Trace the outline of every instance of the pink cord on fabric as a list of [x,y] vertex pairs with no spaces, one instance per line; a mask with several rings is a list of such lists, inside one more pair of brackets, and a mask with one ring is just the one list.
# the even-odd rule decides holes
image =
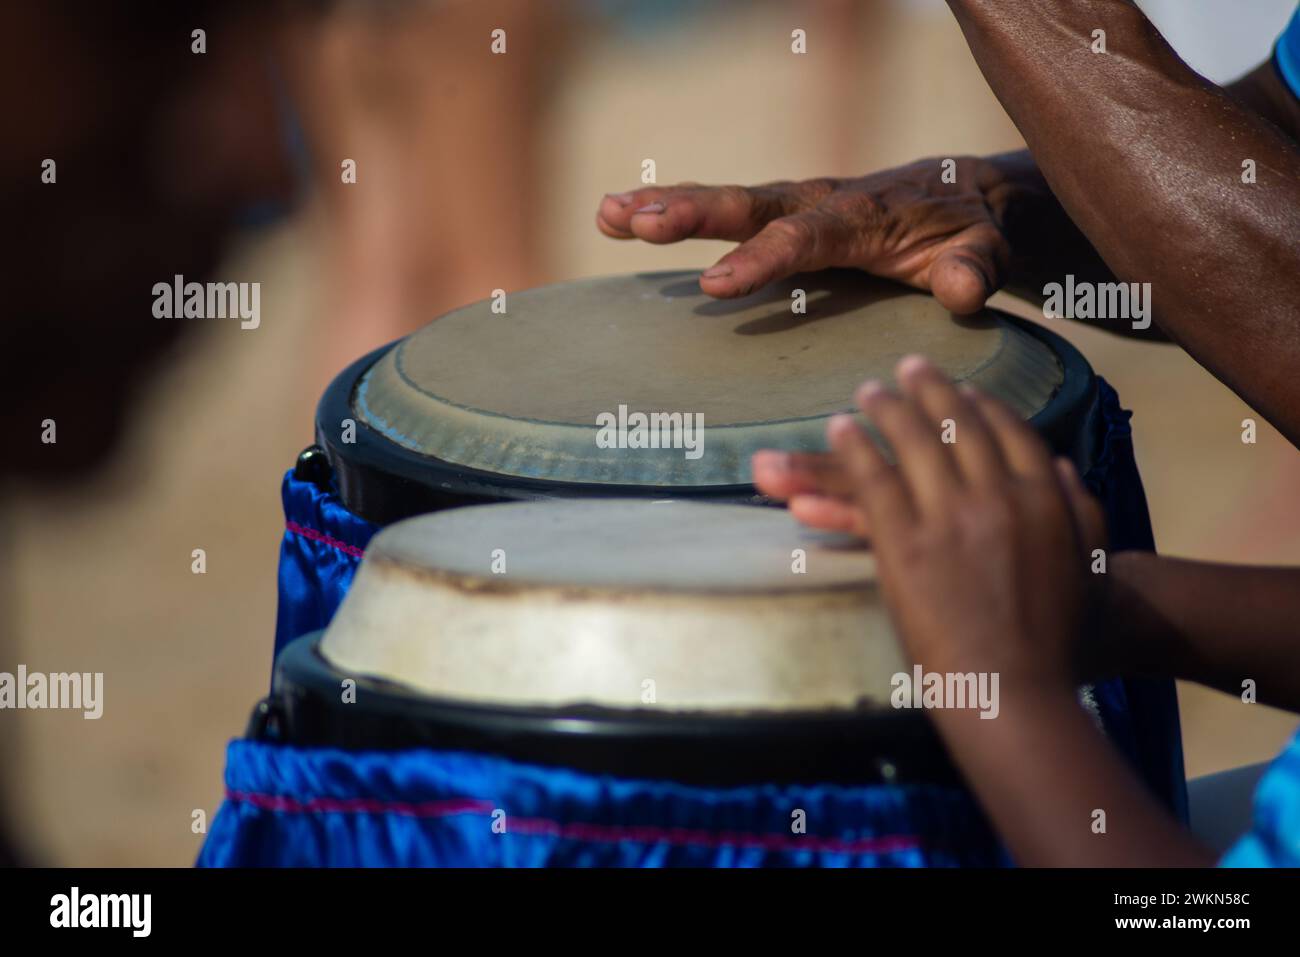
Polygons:
[[242,791],[227,791],[227,799],[239,803],[247,803],[263,809],[293,813],[339,812],[344,813],[392,813],[407,816],[433,818],[465,813],[491,813],[494,808],[491,802],[462,799],[417,803],[393,802],[362,798],[315,798],[304,801],[284,796]]
[[339,550],[354,557],[361,558],[364,554],[364,549],[354,546],[333,538],[318,531],[298,524],[292,521],[286,521],[286,531],[316,541]]
[[[566,823],[550,819],[509,817],[508,833],[577,840],[593,843],[618,843],[629,841],[638,843],[688,846],[757,848],[772,851],[809,851],[850,854],[883,853],[919,849],[923,843],[917,835],[888,835],[847,841],[804,836],[731,832],[714,832],[651,826],[623,826],[576,822]],[[421,818],[438,818],[461,814],[491,815],[495,809],[493,802],[470,799],[456,799],[415,804],[367,799],[315,798],[303,801],[284,796],[242,791],[227,791],[226,798],[232,802],[248,804],[263,810],[292,813],[390,813]]]

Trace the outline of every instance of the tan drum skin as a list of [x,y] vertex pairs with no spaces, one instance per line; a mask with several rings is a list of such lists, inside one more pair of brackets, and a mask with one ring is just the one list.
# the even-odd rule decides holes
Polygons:
[[783,510],[748,506],[610,499],[494,504],[455,509],[398,522],[374,537],[347,597],[324,636],[319,650],[343,674],[386,679],[429,696],[478,703],[558,707],[581,704],[674,711],[781,712],[888,706],[891,676],[906,668],[874,584],[874,563],[868,550],[847,540],[803,529]]
[[[361,377],[349,400],[356,418],[404,449],[494,475],[601,485],[684,487],[744,485],[750,481],[749,458],[758,448],[823,449],[826,417],[852,409],[852,391],[866,378],[889,379],[898,358],[922,352],[955,379],[972,383],[1005,400],[1027,418],[1045,408],[1065,378],[1061,363],[1048,346],[994,310],[959,319],[926,294],[856,272],[832,271],[793,277],[741,299],[719,302],[702,294],[695,272],[646,273],[575,281],[506,294],[501,314],[490,299],[450,312],[395,345]],[[598,416],[616,413],[621,405],[631,412],[699,415],[704,435],[703,455],[689,459],[680,448],[600,448]],[[802,291],[806,312],[792,309]]]

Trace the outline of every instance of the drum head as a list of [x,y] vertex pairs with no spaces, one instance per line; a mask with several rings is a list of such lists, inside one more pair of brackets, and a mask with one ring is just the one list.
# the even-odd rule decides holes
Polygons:
[[[349,508],[380,521],[446,504],[412,488],[473,500],[583,494],[703,496],[739,500],[751,495],[749,457],[760,448],[823,449],[826,418],[852,409],[852,392],[866,377],[888,380],[899,357],[921,352],[957,381],[970,382],[1005,400],[1067,451],[1075,415],[1091,389],[1091,373],[1076,352],[1045,330],[990,309],[967,319],[953,316],[931,296],[857,272],[831,271],[794,277],[741,299],[718,302],[701,293],[695,272],[650,273],[584,280],[518,292],[457,309],[345,373],[323,400],[318,420],[318,439],[328,450]],[[355,422],[355,442],[340,440],[345,421]]]
[[635,709],[651,704],[660,712],[750,713],[888,709],[893,675],[907,670],[875,586],[871,553],[843,538],[803,530],[785,510],[680,502],[569,500],[499,504],[443,511],[394,524],[372,539],[352,587],[325,634],[320,651],[332,665],[350,674],[386,680],[427,695],[483,704],[561,707],[580,705]]

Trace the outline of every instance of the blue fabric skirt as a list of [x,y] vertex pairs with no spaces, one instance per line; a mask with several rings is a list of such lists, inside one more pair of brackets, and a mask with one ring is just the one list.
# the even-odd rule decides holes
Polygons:
[[[659,781],[622,779],[521,763],[498,757],[441,751],[357,752],[238,740],[228,746],[225,800],[198,860],[202,866],[984,866],[1010,863],[971,795],[957,787],[885,785],[847,787],[818,784],[704,788]],[[376,527],[349,512],[334,494],[288,473],[282,486],[286,525],[281,547],[276,653],[292,639],[327,626],[347,590]],[[1109,737],[1171,811],[1185,820],[1186,800],[1176,699],[1172,682],[1113,680],[1093,689],[1098,713]],[[1083,478],[1107,510],[1112,551],[1154,548],[1147,508],[1134,457],[1129,418],[1113,389],[1100,379],[1098,402],[1089,426],[1093,465]]]
[[699,788],[664,782],[619,779],[527,765],[491,756],[422,750],[358,753],[323,748],[303,749],[239,740],[229,746],[226,799],[200,856],[200,866],[704,866],[780,867],[787,866],[992,866],[1006,863],[1006,857],[972,801],[958,789],[932,787],[844,787],[824,785]]

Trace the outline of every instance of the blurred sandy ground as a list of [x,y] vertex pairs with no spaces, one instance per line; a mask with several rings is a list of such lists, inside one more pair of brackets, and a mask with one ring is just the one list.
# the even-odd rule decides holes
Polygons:
[[[73,490],[27,488],[6,501],[4,549],[16,659],[34,670],[105,671],[105,713],[97,723],[59,712],[6,712],[4,732],[18,758],[3,777],[30,853],[51,864],[188,866],[203,840],[190,829],[194,809],[216,814],[225,747],[267,685],[274,625],[281,475],[312,437],[312,411],[324,382],[317,361],[329,295],[323,283],[326,229],[320,208],[308,207],[290,222],[248,239],[221,278],[263,282],[263,325],[247,333],[228,323],[193,339],[146,396],[129,443],[110,470]],[[923,156],[989,152],[1019,146],[1017,135],[986,88],[946,12],[922,3],[882,7],[855,40],[862,54],[846,75],[827,66],[828,57],[787,55],[791,28],[806,26],[814,54],[823,37],[812,17],[771,6],[729,7],[636,36],[604,32],[571,42],[558,94],[544,118],[543,166],[530,181],[501,185],[543,205],[545,280],[632,270],[707,266],[726,246],[712,242],[660,248],[603,240],[591,225],[599,194],[635,186],[642,159],[655,158],[659,181],[754,181],[861,172]],[[1137,445],[1161,550],[1169,554],[1250,562],[1300,562],[1300,456],[1262,422],[1254,447],[1239,441],[1246,406],[1175,349],[1132,344],[1067,322],[1058,326],[1112,382],[1135,415]],[[1184,687],[1182,697],[1188,769],[1191,775],[1271,757],[1291,733],[1297,719],[1228,697]],[[207,575],[190,574],[193,548],[207,549]],[[448,291],[444,309],[487,294]]]

